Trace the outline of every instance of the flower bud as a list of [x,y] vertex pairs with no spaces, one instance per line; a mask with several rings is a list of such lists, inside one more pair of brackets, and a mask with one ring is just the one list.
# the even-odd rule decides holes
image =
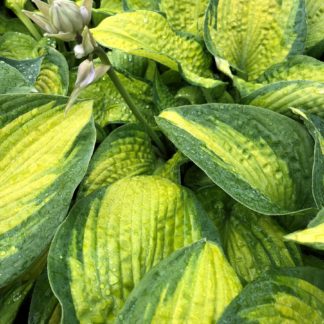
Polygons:
[[80,64],[78,68],[77,78],[74,87],[74,89],[71,94],[65,110],[66,114],[76,100],[81,91],[82,90],[99,79],[107,72],[110,67],[107,65],[100,64],[99,66],[95,67],[93,62],[87,59]]
[[85,26],[89,23],[91,18],[92,0],[84,0],[80,8],[75,2],[68,0],[49,0],[49,4],[46,3],[40,0],[32,0],[36,5],[40,12],[41,13],[23,10],[24,14],[36,23],[40,27],[47,32],[46,36],[53,37],[66,41],[70,41],[75,40],[77,34],[80,34]]
[[77,58],[81,58],[86,56],[93,52],[97,44],[94,39],[87,26],[86,26],[83,31],[82,34],[82,44],[79,44],[74,47],[74,51],[75,55]]
[[81,33],[84,26],[83,22],[83,18],[81,14],[80,9],[77,4],[69,0],[54,0],[49,10],[50,21],[53,26],[59,31],[65,33]]

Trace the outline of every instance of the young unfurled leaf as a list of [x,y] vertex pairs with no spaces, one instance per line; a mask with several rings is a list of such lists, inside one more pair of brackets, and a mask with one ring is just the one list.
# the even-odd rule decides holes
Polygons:
[[87,172],[84,178],[79,191],[79,197],[88,195],[93,192],[99,189],[110,185],[120,179],[127,177],[143,174],[152,174],[156,167],[157,160],[151,143],[151,139],[143,129],[138,124],[127,124],[113,131],[101,144],[95,153],[91,161]]
[[283,214],[293,212],[313,206],[314,202],[311,192],[311,168],[313,161],[313,141],[307,132],[300,124],[293,120],[269,110],[255,107],[230,104],[204,104],[206,105],[187,106],[172,108],[163,111],[157,119],[157,123],[170,140],[186,155],[206,173],[213,181],[235,199],[255,211],[266,214]]
[[306,229],[289,234],[285,236],[285,239],[290,240],[296,242],[300,244],[307,245],[316,249],[323,250],[324,252],[324,209],[321,209],[317,216],[310,222]]
[[[49,278],[51,285],[63,308],[63,323],[87,323],[91,322],[108,323],[113,322],[130,293],[147,271],[174,251],[205,237],[211,240],[217,240],[217,233],[193,195],[186,189],[166,179],[156,176],[138,176],[123,179],[106,188],[99,190],[78,202],[71,211],[67,219],[56,234],[49,253]],[[233,296],[229,290],[229,297]]]
[[210,69],[211,61],[210,57],[201,44],[192,37],[187,36],[174,32],[166,20],[161,14],[151,11],[140,10],[142,11],[121,13],[105,19],[95,28],[91,30],[96,41],[100,44],[106,47],[121,50],[128,53],[149,58],[165,65],[174,70],[180,70],[187,81],[193,84],[209,88],[223,85],[222,81],[214,79]]
[[222,324],[237,323],[247,324],[248,323],[284,323],[285,321],[293,323],[305,323],[310,324],[322,322],[324,315],[324,286],[323,281],[324,271],[316,268],[308,267],[293,268],[274,270],[270,271],[245,287],[226,309],[218,323]]
[[205,240],[201,240],[172,254],[144,276],[130,296],[118,317],[117,323],[121,324],[144,323],[216,323],[226,307],[241,290],[241,285],[235,273],[228,263],[219,246]]
[[251,93],[242,99],[242,103],[248,105],[252,105],[266,108],[276,112],[290,116],[294,116],[290,109],[292,107],[303,109],[308,113],[318,115],[316,116],[324,117],[324,82],[302,81],[283,81],[267,85]]
[[[246,80],[255,80],[269,67],[284,60],[289,55],[298,54],[303,52],[304,44],[304,40],[306,36],[306,24],[304,2],[299,0],[285,0],[281,1],[273,0],[264,1],[261,6],[259,1],[255,0],[247,0],[243,1],[237,0],[230,1],[222,0],[211,0],[206,16],[205,27],[205,38],[208,49],[214,54],[216,61],[220,59],[222,64],[226,61],[242,75]],[[218,67],[225,72],[221,65],[218,63]]]
[[272,267],[290,267],[303,265],[300,253],[295,244],[284,242],[284,231],[276,223],[274,218],[255,213],[241,205],[235,204],[232,208],[231,212],[225,220],[225,224],[224,233],[222,237],[226,254],[232,266],[240,277],[247,282],[253,281],[262,273]]
[[95,130],[92,118],[92,102],[83,102],[75,105],[68,116],[64,116],[64,105],[56,104],[67,100],[56,96],[36,95],[6,95],[0,96],[0,263],[0,287],[4,286],[26,271],[31,264],[43,253],[51,241],[56,230],[66,215],[74,191],[84,175],[93,151],[95,139]]

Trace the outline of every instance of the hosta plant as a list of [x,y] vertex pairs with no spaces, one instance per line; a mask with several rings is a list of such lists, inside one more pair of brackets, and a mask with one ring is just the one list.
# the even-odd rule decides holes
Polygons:
[[324,62],[324,5],[322,0],[177,0],[47,0],[5,0],[0,7],[0,323],[56,324],[143,323],[302,323],[319,324],[324,322]]

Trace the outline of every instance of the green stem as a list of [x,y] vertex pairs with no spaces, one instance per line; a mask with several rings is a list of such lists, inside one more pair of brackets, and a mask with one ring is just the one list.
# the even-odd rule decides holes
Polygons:
[[111,65],[110,61],[107,55],[104,50],[100,47],[96,47],[94,52],[100,59],[103,64],[111,66],[107,73],[113,83],[138,121],[144,126],[147,132],[151,138],[156,144],[160,150],[163,155],[166,155],[166,150],[160,138],[148,123],[147,121],[135,104],[132,98],[128,92],[122,84],[118,76]]
[[42,37],[42,36],[39,32],[35,26],[30,20],[29,18],[22,13],[20,9],[16,8],[13,11],[21,21],[26,27],[32,35],[36,40],[40,40]]

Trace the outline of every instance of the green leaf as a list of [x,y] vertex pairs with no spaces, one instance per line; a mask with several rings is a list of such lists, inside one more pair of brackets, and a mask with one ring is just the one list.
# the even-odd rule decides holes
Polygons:
[[12,59],[20,60],[33,59],[39,57],[38,50],[37,42],[31,36],[16,32],[8,32],[0,37],[0,56]]
[[193,166],[189,168],[185,174],[184,179],[184,185],[189,187],[190,188],[195,191],[200,189],[202,188],[214,186],[216,187],[212,180],[200,169],[195,165],[193,165]]
[[316,268],[306,267],[294,268],[276,270],[267,273],[245,287],[237,298],[235,298],[225,311],[219,322],[220,324],[237,323],[283,323],[287,322],[296,323],[321,323],[324,316],[324,287],[323,283],[324,271]]
[[[204,95],[201,89],[201,88],[193,86],[185,86],[178,90],[177,93],[175,97],[177,99],[182,99],[182,101],[187,101],[188,104],[201,104],[206,102]],[[173,106],[168,106],[171,107],[175,107]]]
[[29,324],[59,324],[61,316],[61,308],[58,301],[54,295],[50,286],[47,274],[47,269],[46,267],[37,280],[34,287],[31,300],[28,321]]
[[29,83],[25,78],[17,69],[6,63],[0,59],[0,94],[29,92],[31,89],[31,87]]
[[5,292],[1,292],[0,299],[0,310],[1,316],[0,323],[7,324],[15,323],[14,321],[21,305],[29,291],[30,291],[33,285],[33,281],[29,281],[22,284],[15,284],[5,290]]
[[225,64],[224,60],[239,72],[246,80],[255,80],[269,67],[284,60],[287,56],[302,53],[304,46],[304,41],[306,34],[306,24],[304,2],[300,0],[269,0],[261,4],[256,0],[248,0],[244,1],[236,0],[231,1],[221,0],[211,0],[206,14],[205,27],[205,38],[207,46],[210,51],[216,58],[216,64],[219,59],[218,67],[223,71],[221,64]]
[[324,251],[324,209],[322,209],[313,220],[309,224],[306,229],[289,234],[285,236],[285,239],[289,240],[318,249]]
[[153,87],[153,97],[155,104],[157,108],[157,113],[158,113],[165,109],[171,107],[175,107],[185,103],[183,101],[176,98],[176,94],[171,87],[168,87],[163,81],[159,73],[158,74],[157,70],[154,76]]
[[66,102],[65,98],[41,95],[15,95],[0,95],[0,228],[0,287],[8,284],[24,272],[47,248],[57,228],[66,216],[73,193],[86,171],[93,150],[95,139],[95,130],[92,118],[92,102],[84,102],[76,104],[68,114],[64,114],[65,105],[58,105],[57,102]]
[[174,30],[188,33],[203,38],[203,28],[205,12],[208,4],[210,0],[203,0],[199,1],[195,0],[184,0],[180,1],[172,0],[160,0],[159,9],[166,14],[167,19],[171,26]]
[[48,46],[43,49],[43,51],[45,56],[41,66],[41,70],[34,87],[41,93],[49,94],[66,95],[69,87],[69,69],[68,64],[64,56],[58,51]]
[[12,18],[11,16],[7,15],[5,10],[1,10],[0,8],[0,35],[10,31],[12,32],[16,32],[28,34],[29,33],[27,29],[21,21],[17,18]]
[[235,204],[232,208],[229,216],[225,220],[225,228],[223,238],[224,249],[230,263],[240,278],[243,278],[245,282],[250,282],[254,280],[262,273],[272,267],[292,267],[302,265],[302,261],[300,253],[295,244],[285,242],[283,237],[285,233],[276,223],[274,218],[265,216],[254,212],[239,204]]
[[0,57],[0,61],[2,61],[17,69],[23,76],[29,84],[30,85],[34,85],[35,82],[40,71],[41,66],[43,59],[43,57],[39,57],[34,59],[26,60],[16,60]]
[[89,167],[80,187],[79,193],[79,197],[86,196],[99,189],[110,185],[120,179],[137,175],[146,174],[152,174],[156,167],[157,160],[154,153],[150,138],[144,130],[138,124],[128,124],[118,128],[107,137],[97,149],[90,163]]
[[[108,76],[104,75],[101,79],[82,90],[78,98],[81,99],[90,99],[94,100],[94,118],[96,123],[102,127],[108,125],[109,123],[132,122],[136,121],[135,117]],[[152,102],[153,101],[151,88],[149,84],[145,82],[132,78],[129,78],[117,72],[119,78],[134,100],[135,103],[149,122],[153,123]]]
[[296,109],[292,109],[294,113],[300,116],[304,121],[315,142],[314,153],[313,176],[313,182],[312,187],[314,199],[319,209],[324,208],[324,121],[316,116],[312,115],[306,115],[303,111]]
[[253,92],[242,99],[242,104],[252,105],[266,108],[279,113],[292,117],[294,116],[290,109],[292,107],[303,109],[308,113],[314,114],[320,117],[324,117],[324,82],[302,81],[283,81],[267,85]]
[[148,59],[138,56],[133,55],[117,50],[112,50],[108,54],[110,61],[115,69],[120,72],[127,76],[142,79],[144,79],[145,75],[148,65]]
[[232,205],[234,201],[222,190],[214,184],[212,185],[206,186],[198,189],[195,193],[196,196],[201,203],[204,209],[207,213],[209,217],[213,222],[221,234],[222,237],[223,233],[224,221],[227,216],[227,212],[230,205]]
[[241,290],[241,285],[235,273],[226,260],[220,247],[208,241],[202,240],[175,252],[149,272],[145,276],[129,297],[123,309],[118,317],[117,323],[141,323],[145,324],[152,323],[216,323],[226,307]]
[[122,0],[124,9],[125,11],[130,10],[130,11],[137,10],[159,10],[159,0]]
[[224,84],[219,80],[214,79],[210,69],[211,61],[210,57],[205,51],[203,45],[192,37],[187,36],[174,32],[166,20],[161,14],[151,11],[140,10],[142,11],[121,13],[105,19],[95,28],[91,30],[97,42],[106,47],[121,50],[130,54],[141,56],[152,59],[176,71],[180,70],[187,81],[193,84],[209,88],[215,87]]
[[174,251],[205,237],[213,240],[217,240],[217,233],[193,195],[186,189],[166,179],[155,176],[138,176],[123,179],[106,188],[104,188],[81,200],[74,206],[67,219],[56,234],[49,253],[48,262],[50,283],[63,308],[63,323],[111,323],[123,305],[130,292],[148,270]]
[[262,108],[232,104],[204,104],[206,105],[187,106],[172,108],[163,111],[156,120],[162,130],[181,152],[187,156],[211,178],[214,182],[235,199],[255,211],[266,214],[286,214],[310,207],[314,204],[311,192],[311,166],[313,162],[313,146],[312,139],[300,124],[284,116]]
[[324,2],[321,0],[305,0],[306,5],[307,21],[307,30],[306,45],[306,49],[309,54],[313,56],[320,57],[324,52],[324,37],[323,33],[324,27]]

